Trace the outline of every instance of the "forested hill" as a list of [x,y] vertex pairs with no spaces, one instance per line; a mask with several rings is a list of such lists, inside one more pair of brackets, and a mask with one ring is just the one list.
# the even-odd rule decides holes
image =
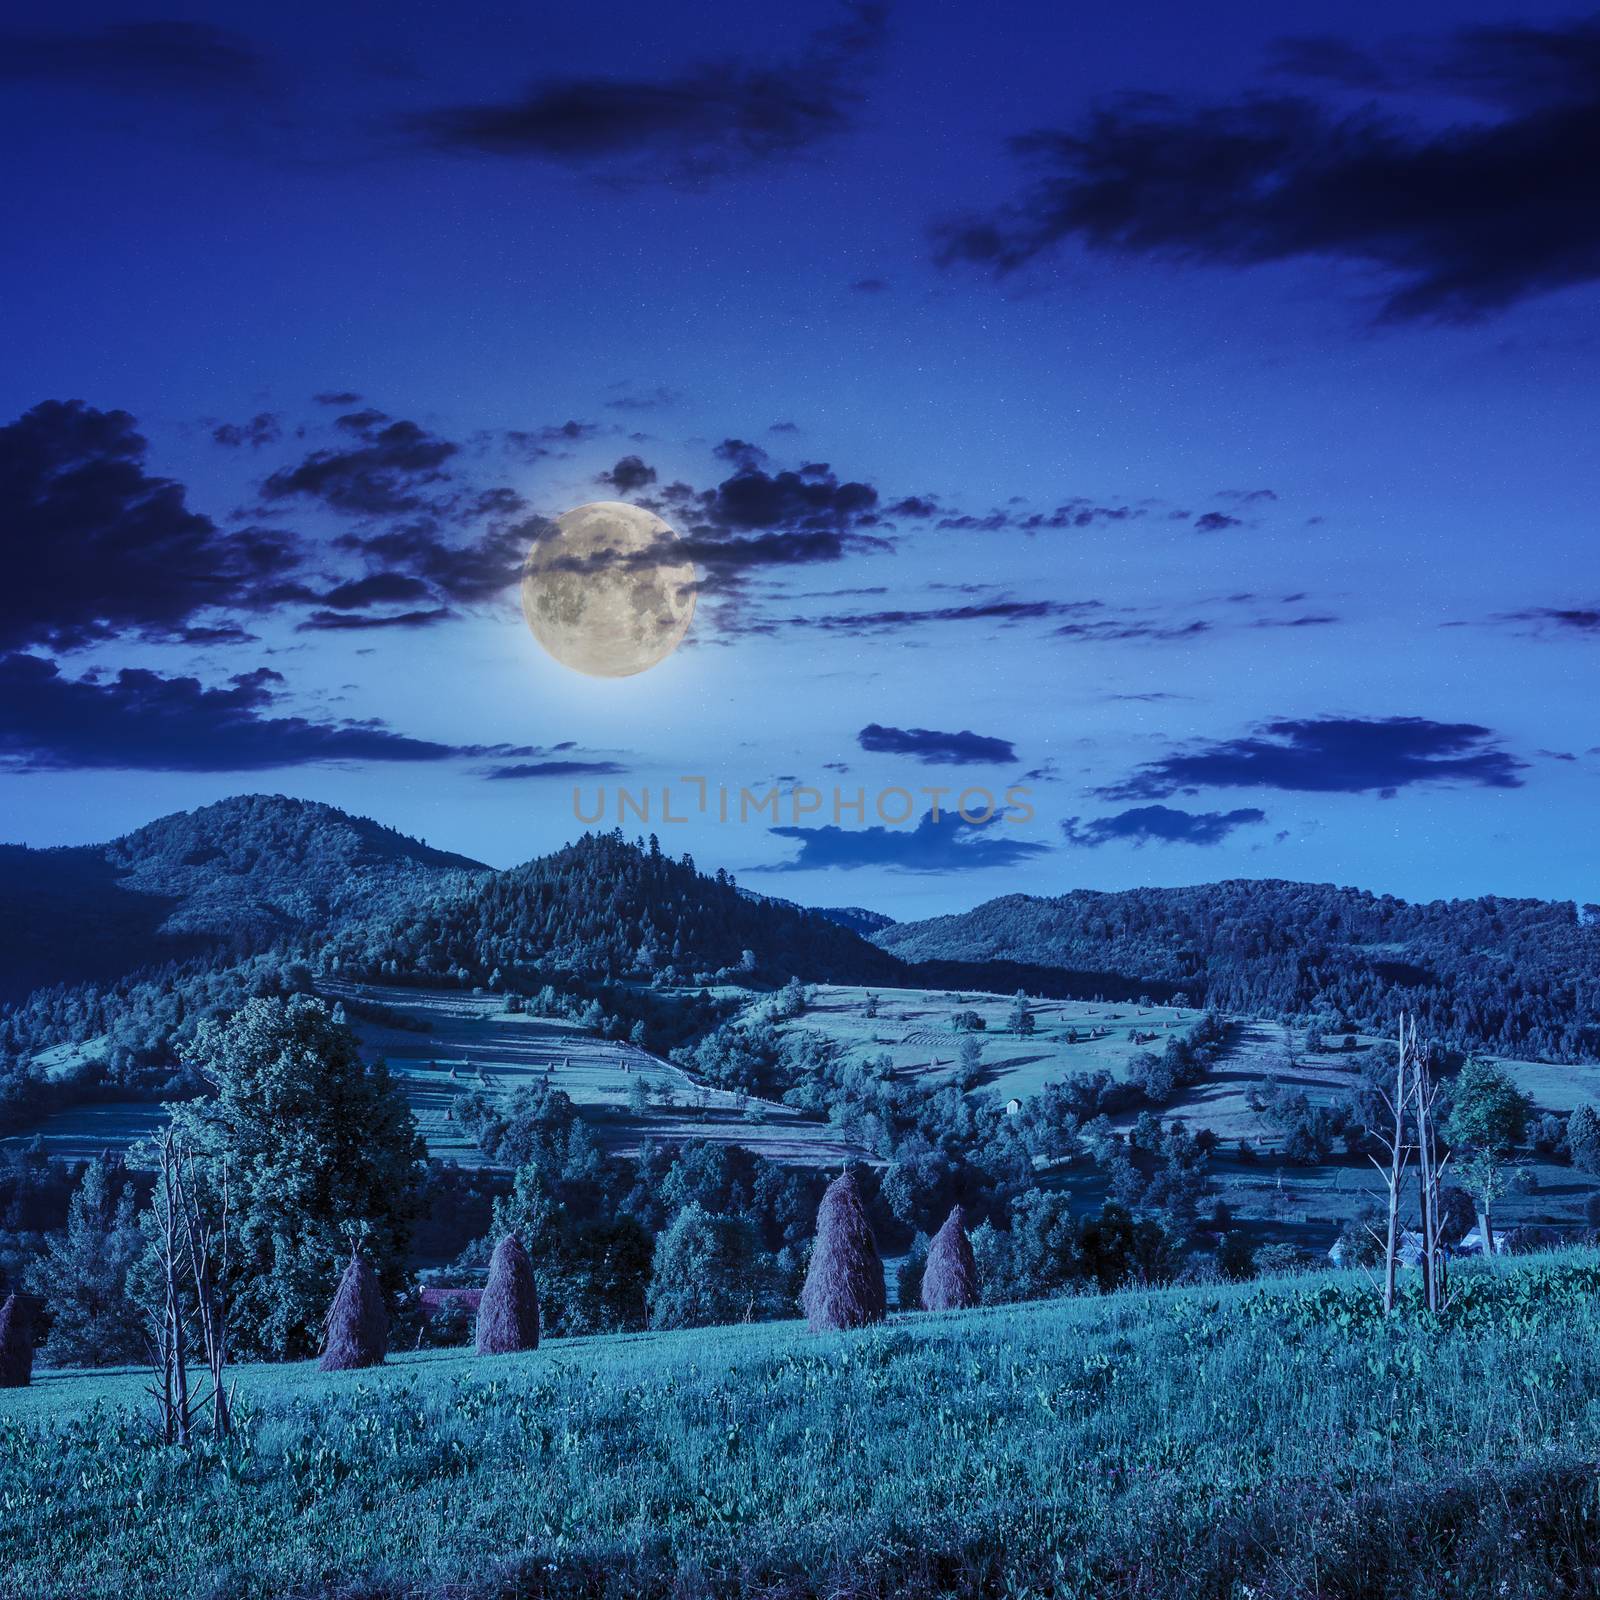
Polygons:
[[337,958],[341,975],[392,981],[448,981],[521,987],[571,974],[591,978],[661,975],[679,982],[701,982],[727,971],[781,981],[793,976],[816,981],[893,982],[901,964],[855,933],[817,912],[743,893],[723,870],[702,875],[687,856],[674,861],[651,839],[648,845],[629,843],[619,833],[589,834],[555,853],[485,878],[464,895],[437,899],[399,919],[372,918],[336,931],[323,947],[324,956]]
[[888,927],[872,935],[876,943],[905,960],[1018,961],[1059,968],[1095,968],[1158,985],[1176,985],[1212,1007],[1290,1017],[1344,1018],[1362,1027],[1389,1026],[1405,1010],[1417,1012],[1433,1036],[1460,1047],[1567,1061],[1600,1056],[1600,922],[1571,902],[1484,898],[1417,904],[1348,888],[1270,880],[1232,880],[1210,885],[1107,893],[1083,890],[1048,899],[1017,895],[994,900],[966,913]]
[[355,817],[326,805],[278,796],[247,795],[166,817],[104,845],[48,849],[0,845],[0,999],[16,999],[39,985],[111,979],[132,971],[216,950],[255,950],[285,934],[321,930],[349,916],[398,913],[420,896],[467,885],[490,870],[465,857],[434,849],[368,819]]

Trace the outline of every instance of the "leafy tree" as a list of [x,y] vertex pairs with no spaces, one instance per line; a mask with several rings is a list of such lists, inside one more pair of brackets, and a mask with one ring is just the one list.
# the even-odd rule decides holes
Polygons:
[[1566,1140],[1572,1154],[1573,1163],[1581,1170],[1592,1175],[1600,1175],[1600,1115],[1590,1103],[1581,1103],[1569,1116],[1566,1127]]
[[1021,1036],[1031,1036],[1035,1031],[1036,1024],[1034,1016],[1029,1006],[1026,992],[1020,988],[1016,993],[1008,1019],[1008,1024],[1012,1031]]
[[744,1219],[708,1213],[697,1201],[690,1201],[656,1242],[648,1302],[650,1326],[659,1329],[683,1328],[732,1323],[747,1319],[757,1311],[763,1290],[762,1253],[754,1228]]
[[1255,1251],[1247,1235],[1236,1230],[1224,1233],[1217,1247],[1217,1267],[1222,1276],[1230,1281],[1245,1281],[1254,1277],[1256,1272]]
[[198,1030],[186,1060],[214,1089],[212,1097],[174,1108],[173,1123],[197,1151],[228,1166],[232,1220],[231,1339],[240,1353],[280,1359],[308,1356],[320,1348],[323,1316],[341,1276],[348,1253],[343,1229],[364,1224],[364,1253],[383,1293],[392,1300],[405,1284],[407,1254],[421,1193],[424,1148],[406,1101],[383,1064],[363,1065],[350,1028],[336,1024],[325,1005],[313,998],[251,1000],[226,1022],[208,1020]]
[[1504,1164],[1511,1151],[1524,1138],[1532,1107],[1502,1068],[1491,1062],[1474,1059],[1464,1064],[1453,1086],[1453,1107],[1444,1131],[1449,1143],[1466,1151],[1459,1171],[1477,1202],[1484,1252],[1493,1254],[1492,1202],[1505,1188]]
[[130,1271],[144,1250],[144,1236],[136,1220],[132,1188],[114,1183],[112,1171],[102,1159],[91,1160],[70,1203],[65,1230],[45,1236],[44,1252],[28,1272],[29,1287],[45,1302],[51,1321],[46,1351],[52,1364],[67,1366],[113,1365],[140,1360],[147,1349],[142,1311],[129,1292]]

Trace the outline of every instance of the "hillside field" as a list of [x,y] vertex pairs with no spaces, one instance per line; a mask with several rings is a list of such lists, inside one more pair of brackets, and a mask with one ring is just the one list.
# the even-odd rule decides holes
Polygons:
[[1237,1287],[1122,1294],[908,1317],[856,1334],[813,1336],[796,1322],[551,1342],[529,1355],[480,1359],[456,1351],[397,1356],[381,1369],[324,1376],[309,1364],[236,1369],[244,1426],[235,1443],[178,1452],[151,1442],[138,1373],[42,1373],[32,1389],[0,1393],[0,1595],[9,1600],[199,1597],[604,1597],[608,1600],[983,1595],[1083,1600],[1492,1596],[1505,1600],[1593,1592],[1600,1422],[1600,1257],[1575,1252],[1459,1272],[1456,1310],[1436,1329],[1407,1314],[1385,1325],[1358,1276],[1330,1274]]
[[[475,1167],[485,1161],[449,1107],[471,1089],[508,1093],[522,1083],[548,1078],[583,1110],[604,1146],[630,1154],[646,1139],[671,1142],[700,1137],[737,1143],[773,1160],[829,1167],[868,1155],[829,1126],[771,1102],[749,1101],[695,1082],[682,1069],[637,1047],[594,1038],[567,1021],[506,1012],[499,997],[456,990],[323,982],[328,998],[370,1002],[417,1022],[415,1029],[352,1018],[365,1050],[385,1057],[405,1088],[431,1154]],[[1047,1082],[1103,1069],[1125,1079],[1136,1056],[1193,1025],[1200,1014],[1191,1008],[1047,999],[1031,1001],[1037,1031],[1023,1038],[1008,1029],[1012,996],[957,991],[814,985],[806,1012],[782,1027],[820,1031],[859,1059],[887,1055],[899,1073],[941,1083],[954,1075],[960,1038],[949,1026],[954,1012],[971,1009],[982,1016],[980,1086],[1004,1099],[1024,1099]],[[1230,1049],[1205,1079],[1180,1093],[1161,1115],[1213,1130],[1224,1143],[1211,1160],[1213,1189],[1260,1242],[1290,1242],[1321,1253],[1372,1197],[1376,1180],[1366,1157],[1343,1157],[1313,1167],[1283,1163],[1280,1132],[1250,1106],[1250,1096],[1269,1076],[1320,1104],[1334,1101],[1351,1086],[1351,1059],[1340,1051],[1306,1054],[1301,1033],[1274,1021],[1237,1017]],[[65,1109],[13,1142],[41,1135],[53,1154],[74,1160],[126,1146],[160,1124],[159,1106],[147,1101],[108,1101]],[[1578,1226],[1596,1182],[1574,1168],[1534,1156],[1522,1164],[1535,1187],[1499,1201],[1499,1216],[1506,1226]],[[1539,1110],[1565,1115],[1584,1099],[1600,1103],[1600,1064],[1505,1063]],[[1057,1178],[1091,1209],[1105,1198],[1099,1175],[1076,1170]],[[639,1076],[673,1092],[670,1106],[653,1099],[643,1114],[630,1106],[630,1088]],[[770,1010],[769,996],[747,1001],[749,1015]],[[1248,1141],[1258,1158],[1240,1160],[1239,1141]],[[869,993],[878,996],[878,1016],[866,1016]],[[1379,1042],[1361,1034],[1361,1048]]]

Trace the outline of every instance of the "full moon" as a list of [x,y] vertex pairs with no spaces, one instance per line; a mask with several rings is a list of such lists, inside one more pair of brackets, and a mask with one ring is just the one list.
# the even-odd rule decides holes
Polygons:
[[670,654],[682,641],[695,611],[694,562],[662,559],[676,535],[667,523],[647,509],[620,502],[593,502],[567,511],[532,545],[525,563],[521,591],[523,613],[533,634],[546,651],[565,666],[595,677],[627,677],[650,669]]

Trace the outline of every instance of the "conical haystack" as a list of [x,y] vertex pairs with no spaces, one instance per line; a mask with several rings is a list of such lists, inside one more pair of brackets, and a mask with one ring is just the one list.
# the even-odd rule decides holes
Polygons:
[[965,1229],[963,1208],[957,1204],[930,1243],[921,1286],[921,1298],[924,1308],[931,1311],[966,1308],[978,1304],[978,1280],[974,1253]]
[[326,1344],[318,1365],[326,1371],[355,1369],[383,1364],[387,1350],[388,1317],[377,1276],[363,1254],[356,1250],[344,1273],[326,1319]]
[[800,1303],[813,1330],[852,1329],[883,1320],[886,1314],[886,1295],[883,1265],[854,1176],[847,1171],[830,1185],[819,1206],[816,1237]]
[[498,1243],[492,1258],[485,1290],[480,1302],[476,1330],[476,1351],[480,1355],[513,1353],[536,1349],[540,1339],[540,1304],[531,1261],[516,1234],[508,1234]]

